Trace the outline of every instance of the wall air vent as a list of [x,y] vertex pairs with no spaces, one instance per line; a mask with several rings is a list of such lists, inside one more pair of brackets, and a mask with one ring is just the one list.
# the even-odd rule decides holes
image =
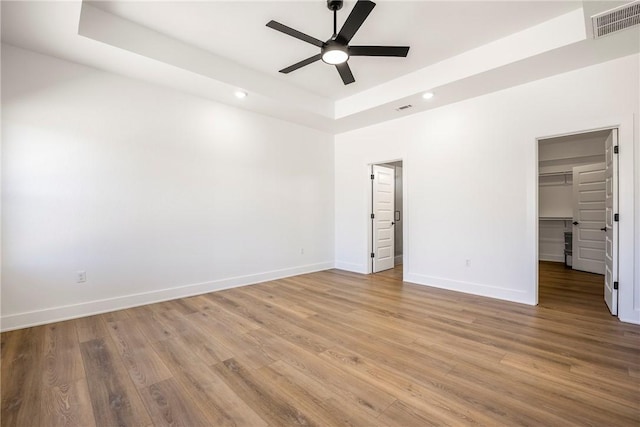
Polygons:
[[640,24],[640,0],[637,0],[627,4],[592,16],[593,34],[594,38],[598,38],[636,25]]
[[408,105],[404,105],[400,107],[396,108],[396,111],[401,111],[409,109],[413,107],[411,104],[406,104]]

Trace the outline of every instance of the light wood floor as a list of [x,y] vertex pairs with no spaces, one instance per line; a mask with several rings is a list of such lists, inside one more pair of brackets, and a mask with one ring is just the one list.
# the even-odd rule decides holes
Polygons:
[[602,298],[602,276],[567,271],[561,264],[541,263],[540,306],[533,307],[402,283],[400,269],[367,276],[332,270],[194,297],[2,334],[2,426],[165,426],[284,426],[288,425],[419,426],[427,425],[638,426],[640,421],[640,326],[624,324],[608,314]]

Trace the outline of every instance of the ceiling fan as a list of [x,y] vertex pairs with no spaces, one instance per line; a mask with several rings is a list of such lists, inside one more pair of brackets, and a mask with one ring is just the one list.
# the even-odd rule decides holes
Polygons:
[[287,74],[300,68],[320,60],[331,65],[335,65],[345,85],[355,82],[355,79],[347,62],[351,56],[374,56],[397,57],[406,57],[410,47],[406,46],[350,46],[349,43],[375,6],[374,2],[367,0],[358,0],[339,32],[337,32],[337,11],[343,7],[343,0],[327,0],[327,6],[333,13],[334,28],[332,37],[325,42],[291,28],[273,20],[267,23],[266,26],[316,46],[320,48],[320,53],[278,71]]

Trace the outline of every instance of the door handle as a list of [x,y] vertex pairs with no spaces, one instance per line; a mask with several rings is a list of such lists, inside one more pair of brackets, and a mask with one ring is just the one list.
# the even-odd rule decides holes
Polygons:
[[605,231],[606,232],[607,231],[607,227],[606,226],[600,229],[601,231]]
[[580,223],[577,221],[573,221],[572,225],[573,223],[573,225],[577,225]]
[[391,222],[392,227],[395,223],[396,222]]

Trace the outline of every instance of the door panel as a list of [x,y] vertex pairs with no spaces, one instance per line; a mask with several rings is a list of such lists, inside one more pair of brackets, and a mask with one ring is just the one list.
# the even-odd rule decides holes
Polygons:
[[618,139],[617,129],[614,129],[605,142],[605,171],[606,189],[605,194],[606,226],[607,230],[605,233],[605,274],[604,297],[606,303],[612,315],[617,315],[618,297],[618,290],[614,289],[614,282],[618,280],[618,222],[614,222],[614,215],[617,211],[618,207],[618,171],[617,156],[614,154],[613,147],[617,145]]
[[573,167],[573,220],[579,224],[574,224],[573,231],[573,245],[572,268],[578,270],[601,274],[605,274],[605,232],[601,230],[605,225],[605,198],[606,188],[604,163]]
[[374,216],[373,223],[373,251],[374,255],[373,264],[373,271],[377,272],[393,268],[394,264],[394,193],[395,189],[394,176],[394,169],[389,167],[375,165],[372,167],[373,181],[373,212]]

